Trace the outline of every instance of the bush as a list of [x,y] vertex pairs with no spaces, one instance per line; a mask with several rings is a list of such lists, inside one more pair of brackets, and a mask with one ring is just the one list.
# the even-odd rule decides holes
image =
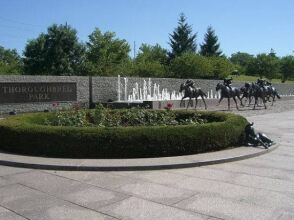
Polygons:
[[96,126],[100,127],[135,126],[144,126],[167,125],[173,125],[190,124],[205,123],[208,121],[199,114],[195,114],[185,115],[185,117],[180,117],[172,111],[155,111],[143,108],[134,108],[122,110],[112,110],[105,108],[99,104],[95,110],[63,111],[52,113],[54,114],[45,119],[45,125],[60,126],[68,126],[83,127]]
[[213,66],[213,77],[211,78],[218,79],[223,79],[225,78],[233,72],[235,66],[227,59],[223,57],[211,57],[209,58]]
[[[124,158],[153,157],[170,156],[192,154],[223,149],[228,147],[235,146],[242,142],[244,137],[244,128],[248,121],[241,116],[227,113],[206,112],[195,112],[199,115],[210,123],[169,126],[139,126],[117,127],[84,127],[62,126],[53,126],[43,125],[45,121],[54,118],[53,113],[36,113],[10,117],[0,121],[0,149],[20,153],[34,155],[40,155],[52,157],[93,158]],[[173,111],[177,119],[186,119],[195,115],[194,111]]]
[[161,78],[159,77],[164,77],[166,73],[166,69],[165,66],[158,61],[142,61],[140,62],[136,62],[134,63],[133,72],[132,76],[133,75],[141,77],[156,77]]
[[212,78],[213,68],[208,58],[196,54],[188,53],[187,53],[173,59],[173,60],[171,64],[171,72],[172,77],[181,78]]

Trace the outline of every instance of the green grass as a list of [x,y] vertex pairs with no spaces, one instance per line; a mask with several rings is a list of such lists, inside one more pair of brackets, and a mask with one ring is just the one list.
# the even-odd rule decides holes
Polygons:
[[[260,77],[256,76],[240,75],[241,76],[231,75],[229,77],[231,76],[233,79],[233,81],[249,82],[256,82],[256,80]],[[273,80],[268,80],[271,81],[273,83],[281,83],[281,79],[271,79]],[[294,81],[292,80],[288,80],[284,83],[294,83]]]

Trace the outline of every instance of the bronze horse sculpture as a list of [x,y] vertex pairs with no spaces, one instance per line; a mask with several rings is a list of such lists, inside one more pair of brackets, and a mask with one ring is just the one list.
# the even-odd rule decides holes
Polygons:
[[230,110],[230,99],[231,97],[234,101],[236,105],[236,107],[239,111],[238,105],[236,99],[236,97],[240,100],[241,104],[242,107],[243,105],[242,101],[240,97],[241,93],[240,89],[236,88],[237,87],[232,87],[230,88],[224,85],[225,84],[218,83],[216,86],[216,91],[219,91],[220,89],[220,94],[221,96],[217,105],[219,105],[223,98],[227,98],[228,100],[228,110]]
[[204,97],[206,98],[208,96],[200,89],[202,88],[196,88],[192,86],[185,84],[187,83],[182,83],[180,86],[180,90],[178,91],[183,92],[184,90],[184,95],[181,100],[180,105],[181,107],[182,105],[182,103],[185,98],[189,98],[189,100],[187,106],[187,110],[190,104],[192,106],[193,103],[192,98],[195,98],[195,109],[196,109],[198,102],[198,97],[200,96],[205,105],[205,109],[207,109],[207,106]]
[[253,96],[251,88],[251,84],[247,82],[246,81],[245,85],[240,88],[240,93],[241,91],[242,95],[241,99],[243,103],[243,99],[246,98],[245,103],[248,101],[249,101],[248,104],[248,106],[250,106]]
[[275,102],[275,98],[276,96],[279,100],[281,98],[277,91],[275,87],[274,88],[271,84],[269,85],[264,86],[266,93],[267,101],[269,101],[270,96],[272,99],[272,107],[274,102]]
[[265,103],[266,103],[267,94],[266,93],[266,89],[261,86],[260,86],[257,84],[252,84],[251,88],[250,89],[251,91],[250,92],[253,96],[255,100],[254,106],[253,109],[255,109],[255,108],[258,103],[258,102],[259,97],[262,101],[265,109],[267,109],[267,107]]

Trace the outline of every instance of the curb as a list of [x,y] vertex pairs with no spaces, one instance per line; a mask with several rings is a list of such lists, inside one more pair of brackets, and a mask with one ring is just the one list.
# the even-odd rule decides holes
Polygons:
[[[66,165],[45,164],[37,163],[30,163],[18,161],[0,160],[0,165],[13,167],[33,169],[48,170],[73,171],[137,171],[152,170],[175,169],[187,168],[196,167],[226,163],[243,160],[260,156],[264,154],[269,153],[278,148],[280,144],[275,144],[269,148],[258,152],[242,155],[231,157],[222,158],[207,160],[199,161],[195,161],[187,160],[187,162],[182,162],[178,163],[170,164],[144,165],[133,165],[127,166],[129,165],[120,166],[122,165],[114,166],[100,166]],[[141,159],[136,159],[139,163]],[[176,158],[181,158],[181,156],[180,156]]]

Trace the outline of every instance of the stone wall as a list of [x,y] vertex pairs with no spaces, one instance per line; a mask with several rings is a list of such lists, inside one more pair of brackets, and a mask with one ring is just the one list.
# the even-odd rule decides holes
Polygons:
[[[89,80],[92,80],[92,100],[95,103],[99,102],[116,101],[118,100],[117,88],[118,86],[118,77],[92,77],[92,79],[90,77],[70,76],[0,76],[0,83],[5,82],[77,82],[77,102],[83,105],[88,105],[90,101],[90,95]],[[42,103],[32,103],[10,104],[0,104],[0,113],[7,113],[14,110],[18,112],[26,112],[50,110],[57,108],[69,108],[76,102],[59,102],[59,107],[55,107],[50,103],[44,102]],[[167,88],[170,93],[174,90],[178,92],[180,84],[186,81],[185,79],[163,78],[152,78],[152,85],[155,83],[160,85],[160,89]],[[223,81],[219,80],[212,80],[194,79],[197,87],[201,87],[204,92],[212,91],[215,92],[216,83]],[[281,95],[285,95],[294,94],[294,84],[273,84]],[[143,87],[143,81],[148,82],[148,78],[128,77],[128,94],[131,94],[131,91],[135,86],[136,81],[139,85],[139,87]],[[233,82],[233,86],[241,86],[245,83]],[[124,91],[124,77],[121,77],[122,91]],[[124,100],[124,92],[121,95],[121,100]]]
[[89,77],[67,76],[0,76],[0,83],[10,83],[15,82],[13,83],[26,82],[34,83],[36,82],[40,83],[45,82],[77,82],[77,101],[73,102],[58,102],[58,107],[51,102],[26,103],[18,103],[0,104],[0,114],[7,113],[11,111],[22,112],[31,112],[48,110],[52,110],[57,108],[60,109],[65,109],[69,108],[74,104],[79,103],[82,105],[88,105],[89,101]]
[[[106,102],[109,100],[118,101],[117,89],[118,81],[117,77],[93,77],[93,102]],[[169,92],[174,90],[178,92],[179,90],[180,84],[185,82],[185,79],[165,78],[151,78],[153,86],[154,83],[159,84],[161,89],[167,88]],[[211,91],[215,92],[215,88],[217,84],[223,80],[212,80],[198,79],[194,79],[196,86],[201,88],[206,93]],[[294,94],[294,84],[279,83],[281,84],[273,84],[276,88],[280,95],[285,95]],[[144,80],[148,83],[148,78],[131,77],[127,77],[128,81],[127,86],[128,90],[128,94],[131,94],[131,91],[135,86],[136,81],[142,89]],[[121,100],[124,100],[124,79],[122,76],[120,80],[122,85],[121,91],[122,89]],[[242,82],[234,82],[233,80],[232,86],[240,87],[245,84]]]

